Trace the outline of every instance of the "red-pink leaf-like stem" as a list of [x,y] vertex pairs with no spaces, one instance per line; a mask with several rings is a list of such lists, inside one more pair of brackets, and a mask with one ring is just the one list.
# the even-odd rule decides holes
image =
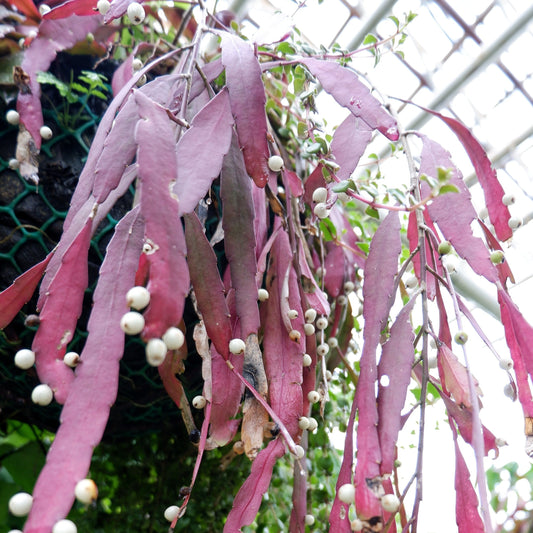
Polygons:
[[124,335],[120,327],[120,318],[127,311],[126,294],[133,284],[135,273],[142,247],[143,225],[136,209],[126,215],[116,227],[114,236],[110,242],[100,273],[99,281],[94,293],[94,303],[88,325],[89,336],[81,355],[82,364],[77,367],[75,379],[61,415],[61,424],[47,456],[47,461],[39,476],[33,492],[33,505],[24,529],[25,533],[50,533],[54,524],[67,515],[74,500],[74,489],[77,482],[87,476],[94,447],[100,442],[108,419],[110,407],[115,401],[118,388],[119,362],[123,354]]
[[29,301],[35,291],[40,280],[54,252],[52,251],[47,255],[45,259],[38,263],[16,278],[10,286],[0,293],[0,329],[5,328],[15,317],[25,303]]
[[64,255],[60,266],[48,289],[48,296],[40,314],[40,324],[33,341],[32,348],[36,355],[36,367],[40,380],[52,388],[56,401],[63,404],[67,397],[70,386],[74,378],[73,371],[62,362],[68,344],[73,338],[77,322],[82,310],[84,293],[88,283],[87,259],[90,242],[93,219],[89,219]]
[[177,181],[174,187],[174,191],[180,201],[180,214],[192,212],[198,203],[207,193],[214,178],[218,176],[221,170],[224,156],[228,151],[231,144],[233,120],[230,108],[230,102],[227,90],[222,90],[200,110],[192,120],[191,126],[180,139],[176,148],[178,169]]
[[322,85],[325,91],[329,93],[340,105],[347,108],[355,117],[359,118],[372,129],[376,129],[392,141],[399,140],[399,131],[396,121],[377,99],[373,96],[367,86],[361,82],[356,73],[350,68],[341,66],[339,63],[311,58],[300,58],[298,61],[306,66]]
[[380,475],[381,453],[378,432],[378,414],[375,387],[378,376],[376,358],[376,351],[380,338],[380,334],[386,323],[394,298],[394,283],[398,268],[398,258],[401,250],[399,214],[391,211],[380,225],[372,240],[368,257],[365,264],[365,273],[363,289],[364,304],[363,315],[365,322],[363,335],[364,343],[360,363],[360,374],[356,394],[359,417],[357,436],[357,460],[355,472],[356,508],[360,518],[369,519],[375,516],[381,516],[382,510],[379,500],[367,485],[367,479],[374,479]]
[[239,37],[226,32],[221,33],[222,61],[226,70],[226,83],[228,88],[232,111],[235,118],[240,147],[242,148],[246,169],[256,185],[261,188],[265,186],[268,180],[270,172],[268,166],[269,150],[267,140],[267,124],[265,110],[266,99],[260,64],[250,44]]
[[[411,375],[411,369],[414,359],[414,349],[413,345],[414,335],[410,319],[410,314],[417,298],[412,298],[401,310],[391,328],[389,339],[383,347],[378,370],[380,382],[378,392],[378,413],[379,417],[378,432],[382,458],[381,469],[381,474],[391,474],[394,466],[396,442],[401,425],[401,411],[404,406]],[[385,375],[390,379],[388,385],[383,387],[382,380]]]
[[258,332],[260,321],[257,300],[257,286],[255,275],[257,271],[256,252],[256,240],[254,232],[254,220],[255,216],[252,198],[251,183],[247,175],[242,154],[234,137],[228,153],[224,159],[221,176],[221,188],[220,192],[223,206],[222,222],[224,233],[224,247],[229,264],[232,286],[235,290],[236,310],[240,322],[241,338],[246,339],[250,334]]

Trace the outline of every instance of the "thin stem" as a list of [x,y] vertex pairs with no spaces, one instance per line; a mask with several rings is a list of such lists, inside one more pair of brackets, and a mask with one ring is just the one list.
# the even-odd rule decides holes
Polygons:
[[[423,481],[422,477],[425,428],[425,418],[428,377],[429,372],[428,365],[428,329],[429,325],[428,306],[426,283],[427,279],[426,260],[426,242],[423,214],[420,208],[415,211],[418,230],[418,243],[420,262],[420,282],[422,301],[422,323],[423,340],[421,353],[422,363],[422,374],[420,400],[420,411],[419,428],[418,451],[415,475],[416,479],[416,488],[412,516],[411,533],[416,533],[420,504],[423,497]],[[409,168],[412,194],[417,205],[421,202],[421,197],[418,177],[410,147],[406,136],[402,133],[402,140]]]

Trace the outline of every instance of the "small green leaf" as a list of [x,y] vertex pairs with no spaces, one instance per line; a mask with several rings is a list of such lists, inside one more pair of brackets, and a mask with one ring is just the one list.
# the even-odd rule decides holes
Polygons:
[[369,205],[365,211],[366,214],[371,217],[379,220],[379,215],[378,211],[370,206]]
[[392,15],[388,17],[395,25],[397,29],[399,29],[400,23],[398,18]]
[[457,193],[460,191],[459,190],[455,185],[451,184],[440,186],[438,194],[441,195],[447,193]]
[[349,180],[344,180],[332,187],[333,192],[339,193],[341,192],[345,192],[349,189],[352,182]]
[[369,45],[374,44],[377,42],[377,38],[372,34],[368,34],[364,39],[362,44],[365,45]]

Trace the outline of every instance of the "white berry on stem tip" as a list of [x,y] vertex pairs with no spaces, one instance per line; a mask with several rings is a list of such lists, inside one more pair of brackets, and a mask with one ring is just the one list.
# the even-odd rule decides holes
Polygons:
[[19,492],[14,495],[9,499],[8,506],[10,512],[15,516],[22,517],[28,515],[31,509],[33,501],[33,498],[31,494],[24,492]]
[[96,500],[98,496],[98,491],[96,483],[91,479],[83,479],[78,481],[75,487],[75,496],[78,501],[84,504],[89,504]]
[[320,395],[318,391],[313,390],[308,393],[307,397],[310,403],[317,403],[320,399]]
[[313,431],[318,428],[318,423],[316,419],[312,417],[308,417],[309,423],[308,431],[312,432]]
[[294,309],[290,309],[288,312],[288,318],[291,320],[293,320],[297,318],[298,316],[298,311]]
[[310,308],[306,310],[304,315],[306,322],[310,323],[315,321],[317,315],[317,311],[315,309],[311,308]]
[[79,354],[71,351],[72,352],[67,352],[64,356],[63,360],[64,364],[72,368],[74,368],[78,365],[80,358]]
[[131,23],[135,25],[139,24],[143,21],[145,17],[145,13],[144,9],[142,5],[136,2],[133,2],[128,5],[127,12],[127,16]]
[[158,338],[154,338],[149,340],[146,346],[146,359],[149,365],[156,367],[161,365],[164,361],[168,350],[167,346],[163,340]]
[[342,485],[339,489],[337,494],[340,501],[347,504],[351,504],[355,502],[355,488],[353,484],[349,483]]
[[197,409],[203,409],[207,403],[207,401],[205,397],[201,395],[198,395],[193,398],[192,403],[193,407]]
[[314,335],[315,331],[315,327],[314,325],[310,323],[306,323],[305,325],[304,323],[304,332],[306,336],[309,336]]
[[269,298],[269,293],[266,289],[262,288],[261,287],[258,291],[258,300],[262,302],[265,301],[267,301]]
[[107,0],[98,0],[97,5],[96,4],[97,9],[101,15],[105,15],[109,10],[111,6],[110,2]]
[[395,513],[399,509],[400,505],[400,500],[396,495],[392,494],[385,494],[381,499],[381,504],[384,510],[390,513]]
[[305,451],[303,447],[299,445],[295,445],[293,453],[294,455],[297,459],[301,459],[304,457],[305,453]]
[[30,368],[34,365],[35,361],[35,354],[32,350],[28,349],[21,349],[15,354],[14,361],[15,364],[18,368],[26,370]]
[[6,113],[5,117],[7,122],[12,125],[18,125],[20,121],[20,117],[19,113],[15,110],[8,110]]
[[53,526],[52,533],[77,533],[77,528],[73,521],[66,519],[62,519],[64,520],[60,520]]
[[455,334],[454,339],[454,340],[458,345],[463,345],[467,342],[468,338],[468,334],[464,331],[459,331]]
[[40,129],[40,135],[42,139],[47,140],[51,139],[53,135],[53,133],[50,127],[46,126],[42,126]]
[[312,359],[310,355],[306,353],[303,355],[302,362],[302,363],[304,367],[308,367],[311,366],[312,362]]
[[167,507],[164,512],[164,518],[169,522],[171,522],[178,516],[179,512],[179,507],[175,505],[174,505]]
[[310,514],[306,514],[304,519],[305,525],[311,526],[314,525],[315,521],[315,517],[314,516]]
[[504,259],[505,259],[504,252],[501,250],[493,250],[490,255],[490,259],[493,264],[499,264],[503,263]]
[[299,418],[298,424],[300,429],[305,430],[309,428],[310,423],[309,418],[303,416]]
[[274,155],[268,158],[268,166],[270,170],[274,172],[278,172],[283,168],[284,164],[283,160],[280,156],[276,155]]
[[140,310],[145,308],[149,304],[150,300],[150,294],[146,287],[140,286],[134,286],[127,292],[126,297],[127,305],[132,308],[136,310]]
[[128,335],[134,335],[138,334],[143,330],[145,325],[145,321],[143,315],[135,311],[131,311],[124,314],[121,319],[120,324],[121,329]]
[[328,320],[324,317],[321,317],[316,320],[316,328],[320,330],[322,330],[326,329],[328,324]]
[[324,343],[323,343],[319,345],[318,345],[316,350],[318,355],[322,357],[328,354],[330,349],[328,344]]
[[163,335],[162,340],[166,345],[169,350],[178,350],[183,346],[185,341],[185,337],[183,333],[180,328],[174,327],[170,327]]
[[326,204],[322,202],[316,204],[313,210],[314,215],[318,218],[321,219],[327,218],[329,214],[329,209],[328,209]]
[[45,384],[40,384],[33,389],[31,396],[33,403],[43,406],[47,406],[52,402],[53,398],[53,392],[49,385]]
[[230,340],[229,344],[229,348],[230,352],[236,355],[241,354],[245,351],[245,343],[242,339],[238,338],[235,338]]
[[315,203],[325,203],[327,199],[328,193],[327,189],[324,187],[317,187],[313,192],[312,198]]

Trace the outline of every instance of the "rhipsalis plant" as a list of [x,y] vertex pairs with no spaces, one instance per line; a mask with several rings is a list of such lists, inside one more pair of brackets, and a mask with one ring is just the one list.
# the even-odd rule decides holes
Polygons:
[[[533,439],[533,399],[528,377],[533,375],[533,331],[507,293],[510,267],[491,253],[512,237],[512,221],[504,193],[483,149],[463,124],[430,110],[453,130],[469,155],[485,195],[491,225],[479,222],[468,190],[448,151],[420,132],[403,132],[387,105],[356,73],[346,52],[316,53],[301,43],[288,18],[279,16],[275,27],[264,28],[246,40],[227,13],[210,13],[201,1],[193,3],[177,29],[165,18],[165,34],[151,44],[139,41],[157,21],[159,7],[122,0],[70,0],[46,13],[15,72],[19,89],[17,108],[20,120],[17,156],[23,177],[38,183],[37,161],[43,125],[39,81],[57,53],[85,40],[123,61],[112,79],[114,96],[103,116],[75,191],[60,241],[46,259],[18,277],[0,296],[0,327],[5,328],[38,288],[38,329],[32,344],[14,359],[22,370],[34,365],[44,388],[35,392],[35,403],[61,403],[61,423],[31,496],[17,496],[10,511],[27,516],[25,533],[49,533],[71,525],[66,518],[76,497],[90,503],[97,497],[97,488],[87,480],[93,451],[102,438],[117,393],[119,365],[127,335],[141,335],[149,365],[157,366],[163,386],[181,411],[190,431],[196,431],[181,376],[188,353],[197,352],[202,360],[203,389],[191,403],[205,415],[197,440],[198,456],[191,480],[175,480],[188,486],[182,502],[172,493],[165,514],[173,527],[185,513],[204,454],[233,442],[234,454],[245,454],[252,462],[249,476],[237,493],[223,531],[233,533],[254,522],[277,460],[289,451],[295,458],[290,532],[302,531],[315,520],[308,504],[306,453],[317,421],[309,413],[314,402],[325,412],[331,375],[338,367],[349,377],[344,390],[352,410],[346,423],[344,454],[329,517],[330,532],[416,531],[422,496],[424,425],[428,386],[433,388],[445,404],[453,436],[448,445],[456,454],[457,527],[460,532],[492,531],[482,458],[497,447],[496,438],[481,424],[478,382],[470,372],[468,342],[462,324],[468,322],[486,340],[451,281],[443,260],[453,253],[496,287],[512,363],[507,368],[511,390],[523,407],[528,439]],[[87,259],[91,238],[102,220],[133,183],[137,194],[130,210],[117,224],[100,269],[82,353],[72,354],[69,345],[83,306],[83,296],[88,283]],[[375,138],[391,144],[393,155],[407,160],[404,190],[374,184],[374,169],[354,179],[361,158]],[[419,460],[409,485],[401,487],[398,480],[398,438],[407,417],[419,417]],[[315,98],[320,87],[347,113],[342,123],[328,134]],[[458,442],[470,443],[476,455],[477,494]],[[363,326],[361,351],[354,355],[349,346],[354,319]],[[410,410],[404,405],[413,379],[420,387],[420,403]],[[431,339],[438,349],[438,368],[430,372],[428,354]],[[126,37],[111,22],[121,17],[130,30]],[[409,290],[401,277],[410,270],[416,277]],[[398,20],[396,37],[403,36],[404,27]],[[371,42],[376,57],[380,42]]]

